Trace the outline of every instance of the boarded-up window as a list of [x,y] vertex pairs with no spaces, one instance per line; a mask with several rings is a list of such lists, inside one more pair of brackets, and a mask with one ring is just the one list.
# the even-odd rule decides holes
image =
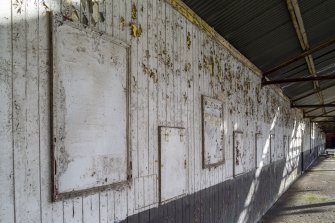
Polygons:
[[109,37],[70,23],[60,23],[55,21],[53,27],[53,123],[54,159],[54,192],[55,198],[72,193],[84,192],[96,188],[110,187],[127,181],[129,159],[127,146],[128,116],[128,47],[124,44]]
[[221,101],[211,98],[204,96],[202,98],[202,109],[203,141],[203,167],[207,167],[219,165],[224,163],[224,143],[223,112],[223,105]]
[[160,165],[160,202],[165,202],[170,200],[181,196],[187,193],[188,181],[188,154],[187,150],[186,141],[185,129],[180,128],[160,127]]
[[233,153],[234,157],[233,155],[233,175],[235,176],[241,174],[246,171],[246,154],[243,141],[243,132],[239,131],[234,131],[233,138],[233,149],[234,147]]

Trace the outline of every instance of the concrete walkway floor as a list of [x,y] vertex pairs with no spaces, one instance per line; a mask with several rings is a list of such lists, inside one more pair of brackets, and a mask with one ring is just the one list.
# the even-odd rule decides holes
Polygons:
[[305,171],[304,175],[299,178],[263,217],[260,221],[262,223],[279,223],[292,222],[296,223],[300,222],[307,223],[335,223],[335,160],[334,156],[327,155],[329,156],[321,156],[309,170]]

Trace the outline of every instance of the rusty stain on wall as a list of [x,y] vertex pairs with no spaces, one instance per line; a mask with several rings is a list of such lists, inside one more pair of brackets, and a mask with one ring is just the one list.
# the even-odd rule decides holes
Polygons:
[[135,4],[133,2],[131,10],[131,19],[136,20],[137,18],[137,8]]
[[125,19],[122,15],[120,18],[120,27],[123,32],[125,24]]
[[159,82],[158,81],[157,70],[155,70],[155,71],[146,66],[143,62],[142,65],[144,74],[148,75],[150,79],[151,78],[154,82],[155,83]]
[[187,48],[190,49],[191,45],[191,41],[190,32],[187,32],[186,42],[187,44]]
[[186,72],[190,71],[191,67],[191,63],[186,63],[184,66],[184,71]]
[[21,14],[23,6],[23,0],[15,0],[15,3],[14,1],[13,5],[15,9],[18,14]]
[[135,23],[131,23],[130,25],[131,31],[131,35],[136,38],[140,37],[142,33],[142,29],[141,25],[137,26]]

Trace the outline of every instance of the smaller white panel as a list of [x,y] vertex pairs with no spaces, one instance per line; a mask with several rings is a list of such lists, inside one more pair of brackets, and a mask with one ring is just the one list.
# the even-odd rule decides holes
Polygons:
[[233,136],[234,138],[233,145],[234,151],[234,166],[233,171],[234,176],[241,174],[246,170],[246,154],[244,146],[243,137],[243,132],[237,131],[235,131]]
[[211,98],[204,96],[203,95],[202,99],[203,137],[203,166],[206,167],[215,166],[224,163],[224,143],[223,112],[223,105],[221,101]]
[[160,127],[160,201],[162,202],[167,201],[185,194],[187,193],[188,180],[188,158],[187,154],[186,140],[185,129],[180,128]]

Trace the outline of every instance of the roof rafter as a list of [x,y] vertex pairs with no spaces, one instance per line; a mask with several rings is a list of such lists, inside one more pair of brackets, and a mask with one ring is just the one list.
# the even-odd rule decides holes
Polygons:
[[317,46],[309,50],[306,50],[302,53],[276,66],[268,70],[263,73],[263,76],[267,76],[297,61],[311,54],[329,46],[335,44],[335,38],[332,39],[320,44]]
[[[286,0],[287,4],[293,25],[297,34],[301,47],[303,51],[309,50],[309,45],[307,36],[303,21],[298,2],[297,0]],[[305,61],[306,61],[309,72],[312,76],[316,76],[316,71],[313,58],[310,54],[306,56],[305,57]],[[319,98],[320,103],[324,105],[324,99],[322,93],[318,92],[317,94]],[[313,81],[313,85],[316,92],[318,88],[320,88],[319,83],[318,81]],[[324,114],[326,112],[324,108],[323,110]]]
[[292,102],[295,102],[310,96],[317,93],[318,92],[320,92],[326,90],[330,88],[335,87],[335,84],[329,86],[328,87],[322,88],[317,89],[317,91],[312,91],[314,92],[309,93],[297,98],[293,99],[292,98]]
[[[307,114],[319,109],[320,108],[317,108],[313,109],[309,111],[304,112],[304,114]],[[325,114],[323,115],[328,114],[332,112],[335,111],[335,110],[331,110],[333,111],[329,111],[322,114]],[[331,101],[333,102],[329,102],[331,103],[335,103],[335,101]]]
[[[313,81],[322,80],[326,80],[335,79],[335,75],[328,75],[324,76],[316,76],[300,78],[283,79],[277,80],[273,80],[267,81],[264,79],[262,79],[262,85],[278,84],[285,83],[300,82]],[[317,89],[316,91],[318,91]]]

